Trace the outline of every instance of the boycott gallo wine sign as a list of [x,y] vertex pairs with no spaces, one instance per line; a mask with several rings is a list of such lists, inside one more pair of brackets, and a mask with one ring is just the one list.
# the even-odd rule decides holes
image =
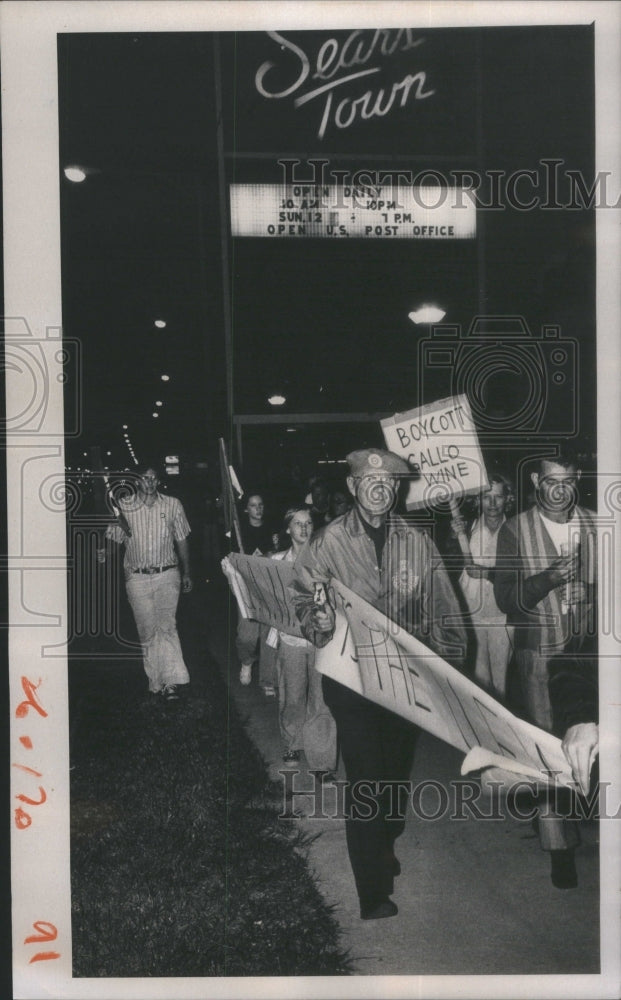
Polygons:
[[443,399],[404,413],[399,413],[380,421],[387,448],[405,459],[416,475],[411,482],[406,502],[408,510],[429,506],[479,492],[489,484],[468,399],[464,394]]

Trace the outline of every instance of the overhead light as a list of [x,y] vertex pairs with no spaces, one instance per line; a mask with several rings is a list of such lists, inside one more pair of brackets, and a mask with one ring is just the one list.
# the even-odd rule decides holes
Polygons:
[[86,178],[87,174],[83,167],[76,165],[72,165],[65,168],[63,172],[66,178],[73,183],[82,183]]
[[122,428],[123,430],[127,430],[128,429],[128,425],[124,424],[123,423]]
[[436,305],[426,303],[408,314],[408,318],[415,324],[431,324],[441,322],[447,313]]
[[154,321],[154,325],[159,329],[164,329],[167,325],[165,320],[161,319],[158,319]]
[[288,427],[287,429],[286,427],[286,432],[290,433],[294,433],[297,432],[297,428],[292,427]]
[[277,393],[268,397],[268,403],[274,406],[280,406],[286,402],[286,398],[282,395]]
[[161,376],[161,380],[165,382],[169,381],[170,380],[170,376],[166,374],[162,374]]
[[153,418],[157,418],[159,417],[159,413],[157,412],[153,412],[152,415]]
[[155,404],[157,408],[158,407],[162,407],[163,406],[163,402],[158,400]]
[[108,450],[106,453],[107,456],[111,456],[112,452]]

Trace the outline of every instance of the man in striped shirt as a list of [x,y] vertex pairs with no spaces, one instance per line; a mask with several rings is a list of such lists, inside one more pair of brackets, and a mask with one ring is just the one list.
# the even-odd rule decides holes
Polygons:
[[168,700],[178,699],[178,686],[189,684],[189,675],[184,662],[176,625],[176,613],[180,592],[188,593],[192,590],[188,538],[190,527],[179,499],[158,493],[159,475],[153,464],[138,467],[139,478],[136,490],[129,497],[119,500],[119,507],[129,528],[129,536],[119,523],[111,524],[106,531],[106,539],[125,547],[124,568],[127,594],[133,613],[143,653],[144,668],[148,679],[150,694],[161,694]]

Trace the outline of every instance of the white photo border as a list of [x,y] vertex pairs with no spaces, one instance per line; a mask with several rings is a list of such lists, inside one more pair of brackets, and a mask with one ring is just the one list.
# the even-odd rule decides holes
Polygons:
[[[606,860],[601,882],[601,975],[576,976],[440,976],[183,979],[72,979],[69,832],[68,684],[66,659],[44,657],[43,647],[66,643],[66,543],[63,520],[41,502],[39,488],[45,477],[64,475],[63,388],[54,375],[62,326],[57,81],[57,34],[66,32],[245,31],[303,28],[330,27],[398,27],[421,24],[428,27],[594,24],[596,80],[596,171],[613,171],[608,197],[619,199],[620,131],[621,3],[430,3],[417,1],[397,3],[154,2],[3,2],[1,13],[5,317],[26,317],[29,333],[49,373],[42,425],[30,434],[11,430],[25,403],[7,372],[7,436],[11,750],[12,796],[42,785],[48,800],[29,827],[19,830],[13,826],[12,861],[14,996],[18,998],[162,998],[245,997],[252,993],[273,997],[500,997],[618,997],[621,963],[619,952],[621,871],[619,823],[601,823],[601,857]],[[621,231],[618,208],[597,208],[597,348],[599,469],[621,476],[621,366]],[[621,686],[618,669],[607,670],[601,696],[602,778],[619,786],[618,743]],[[613,637],[602,636],[602,653],[611,659],[619,655]],[[58,951],[58,960],[31,962],[36,949]],[[615,593],[621,593],[621,559],[615,559]],[[58,937],[43,944],[47,924],[57,927]],[[7,349],[20,338],[14,324],[7,332]],[[35,784],[22,768],[26,764],[41,773]],[[24,943],[37,925],[40,943]],[[30,696],[23,677],[38,685]]]

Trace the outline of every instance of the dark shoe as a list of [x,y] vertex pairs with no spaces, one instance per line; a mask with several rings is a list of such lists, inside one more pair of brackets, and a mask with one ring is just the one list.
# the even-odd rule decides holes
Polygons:
[[392,917],[398,913],[398,906],[391,900],[387,898],[381,902],[365,906],[361,904],[360,911],[361,920],[371,920]]
[[301,754],[299,750],[288,750],[283,755],[283,762],[288,763],[295,763],[299,762]]
[[553,885],[560,889],[568,889],[577,887],[578,883],[577,871],[575,865],[573,849],[562,849],[550,851],[551,863],[551,880]]

